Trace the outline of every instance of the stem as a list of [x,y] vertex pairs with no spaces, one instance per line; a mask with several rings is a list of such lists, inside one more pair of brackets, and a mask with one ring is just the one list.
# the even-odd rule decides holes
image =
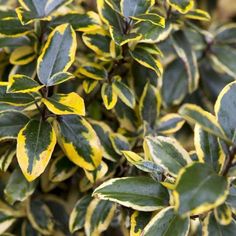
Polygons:
[[222,173],[223,176],[226,176],[228,172],[232,165],[236,152],[236,146],[232,146],[231,148],[230,146],[229,153],[227,156],[226,162],[223,170]]

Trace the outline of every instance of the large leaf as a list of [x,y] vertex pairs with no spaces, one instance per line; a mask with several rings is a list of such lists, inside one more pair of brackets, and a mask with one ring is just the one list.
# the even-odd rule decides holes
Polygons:
[[72,162],[81,167],[87,170],[91,171],[97,168],[101,164],[102,154],[102,149],[98,138],[95,132],[90,124],[84,119],[79,116],[73,115],[68,115],[66,116],[60,116],[55,124],[60,145],[65,153]]
[[155,1],[153,0],[121,0],[121,10],[123,15],[127,18],[131,16],[134,16],[142,14],[147,12],[155,3]]
[[78,95],[77,93],[73,92],[72,93],[66,94],[55,94],[50,97],[42,99],[42,101],[52,113],[59,115],[66,115],[73,114],[85,116],[85,109],[84,102],[83,98]]
[[37,68],[37,72],[39,79],[43,84],[48,85],[50,82],[51,77],[59,72],[65,72],[69,69],[73,62],[75,58],[76,49],[77,45],[76,40],[76,35],[72,27],[68,24],[64,24],[55,28],[48,37],[47,41],[45,45],[42,50],[42,52],[38,59]]
[[131,207],[133,209],[143,211],[153,211],[159,209],[168,204],[169,198],[167,190],[160,184],[152,179],[147,177],[125,177],[119,178],[112,179],[106,182],[101,185],[94,191],[93,195],[101,199],[113,201],[118,203],[127,207]]
[[0,140],[12,139],[16,139],[19,132],[28,122],[29,120],[29,118],[22,113],[18,111],[2,111],[4,112],[0,112]]
[[183,218],[174,211],[173,207],[168,207],[162,210],[154,216],[144,229],[142,233],[142,236],[163,236],[172,235],[179,236],[188,235],[188,234],[190,227],[190,219],[188,218]]
[[227,179],[223,176],[219,176],[212,168],[205,164],[196,162],[182,169],[177,176],[176,185],[175,189],[173,193],[175,205],[175,209],[182,215],[192,215],[201,214],[218,206],[222,204],[226,199],[229,191]]
[[175,139],[161,136],[156,136],[158,137],[146,137],[144,143],[144,149],[146,158],[154,160],[155,163],[160,166],[164,169],[166,170],[172,175],[176,176],[181,168],[185,166],[190,163],[192,162],[188,153]]
[[22,171],[24,175],[28,181],[32,181],[42,174],[47,166],[52,154],[54,148],[56,143],[56,136],[54,131],[49,123],[41,120],[40,121],[36,120],[32,120],[19,132],[17,140],[17,159]]
[[236,106],[235,102],[236,98],[236,82],[232,82],[223,89],[219,95],[215,105],[215,112],[219,123],[223,129],[228,138],[232,140],[232,142],[236,143],[236,117],[234,113],[236,110]]

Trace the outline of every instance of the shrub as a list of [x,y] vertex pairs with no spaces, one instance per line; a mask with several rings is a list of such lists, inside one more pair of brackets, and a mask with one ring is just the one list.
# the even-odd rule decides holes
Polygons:
[[[211,20],[210,15],[192,0],[169,0],[165,1],[143,0],[96,0],[97,6],[94,10],[93,1],[65,0],[40,1],[32,0],[7,1],[1,0],[0,17],[0,76],[0,166],[1,172],[0,235],[84,235],[88,236],[111,235],[151,236],[174,235],[235,235],[236,229],[235,215],[236,209],[235,199],[236,185],[235,181],[236,125],[236,27],[234,23],[220,25]],[[216,1],[208,1],[208,10],[213,14]]]

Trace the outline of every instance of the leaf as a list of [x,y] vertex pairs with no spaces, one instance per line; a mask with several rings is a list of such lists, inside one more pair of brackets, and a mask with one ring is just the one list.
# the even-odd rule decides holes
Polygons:
[[107,159],[112,161],[116,161],[119,157],[119,156],[115,151],[111,142],[110,137],[110,133],[112,133],[113,132],[111,128],[105,123],[100,121],[93,121],[95,120],[91,121],[91,124],[96,133],[99,138],[101,145],[102,150],[103,148],[103,156]]
[[61,182],[71,177],[76,172],[78,168],[66,157],[64,155],[60,155],[62,156],[58,156],[55,160],[54,159],[50,167],[49,173],[49,177],[50,181],[55,182]]
[[78,95],[77,93],[73,92],[72,92],[68,94],[55,94],[50,97],[47,98],[43,98],[42,101],[47,107],[51,112],[57,115],[67,115],[74,114],[84,116],[85,114],[85,107],[83,98]]
[[102,95],[103,102],[107,110],[111,110],[116,105],[117,101],[118,98],[116,93],[114,91],[113,85],[107,84],[109,83],[104,83],[102,86],[101,93],[101,97]]
[[27,34],[33,29],[29,26],[22,25],[20,21],[14,11],[4,11],[0,10],[0,36],[7,37],[11,37],[16,38]]
[[126,150],[130,150],[130,145],[127,138],[124,136],[118,133],[111,133],[109,136],[110,139],[113,147],[117,154],[122,155],[122,151]]
[[85,169],[90,171],[94,170],[101,164],[102,154],[102,149],[98,138],[95,132],[90,124],[86,120],[79,116],[73,115],[68,115],[66,116],[60,116],[55,124],[55,127],[57,131],[58,140],[61,147],[69,159],[77,165]]
[[101,27],[101,22],[99,17],[98,14],[92,11],[88,11],[88,12],[82,14],[76,13],[68,13],[64,15],[60,15],[58,16],[49,23],[52,26],[57,26],[62,24],[69,23],[76,31],[87,32],[88,32],[102,28]]
[[11,227],[16,220],[16,219],[13,215],[9,214],[6,210],[2,209],[0,211],[0,216],[1,220],[0,225],[0,234],[3,235],[5,234],[3,234],[6,230],[7,232],[7,229]]
[[104,201],[97,199],[93,199],[88,206],[85,218],[85,229],[86,235],[91,236],[96,236],[101,235],[101,233],[107,229],[110,224],[115,213],[116,207],[115,205],[108,201]]
[[142,232],[144,228],[150,220],[152,215],[151,214],[150,212],[145,212],[133,211],[135,212],[131,215],[130,226],[130,236],[141,236]]
[[97,80],[87,79],[83,79],[83,81],[82,85],[85,92],[87,94],[91,93],[96,88],[99,83]]
[[93,196],[97,197],[100,199],[113,201],[130,208],[141,211],[152,211],[157,210],[168,204],[168,199],[169,199],[167,190],[161,185],[159,183],[148,177],[125,177],[119,178],[111,179],[101,185],[94,190]]
[[27,215],[30,222],[34,229],[35,229],[41,233],[42,234],[47,235],[51,235],[53,230],[54,224],[52,218],[52,214],[50,210],[45,203],[40,200],[32,200],[28,203],[27,208]]
[[162,66],[159,60],[154,58],[151,54],[147,53],[144,49],[140,48],[136,48],[134,51],[130,51],[130,53],[134,60],[136,60],[139,64],[143,65],[143,66],[153,70],[157,75],[158,76],[160,76],[162,74],[163,70]]
[[228,142],[229,142],[228,138],[225,137],[225,135],[217,121],[215,116],[208,112],[203,110],[202,108],[196,105],[192,104],[185,104],[180,108],[179,113],[185,119],[190,122],[196,123],[200,125],[204,130]]
[[170,114],[167,114],[160,119],[158,123],[158,127],[157,129],[158,133],[164,134],[165,135],[169,135],[175,133],[181,129],[185,122],[182,117],[177,114],[173,113],[168,113]]
[[56,0],[46,1],[44,0],[39,2],[36,0],[19,0],[19,4],[20,3],[22,7],[18,8],[17,11],[19,19],[21,19],[21,20],[23,24],[27,23],[31,23],[33,21],[37,19],[48,20],[52,19],[46,16],[50,15],[49,14],[61,6],[65,4],[67,4],[71,2],[71,0]]
[[197,63],[197,58],[194,51],[192,49],[191,45],[188,40],[183,31],[178,31],[173,34],[173,45],[176,52],[183,62],[187,71],[188,79],[188,89],[191,94],[194,91],[198,88],[199,78],[199,73]]
[[9,204],[13,205],[16,201],[20,201],[21,202],[25,200],[31,195],[32,195],[34,191],[36,186],[36,182],[30,182],[32,183],[27,182],[20,169],[18,168],[16,168],[12,173],[10,177],[4,190],[5,198]]
[[200,9],[194,9],[190,11],[185,15],[186,18],[196,20],[206,21],[210,21],[211,19],[211,17],[208,12],[205,11]]
[[218,207],[214,209],[214,213],[216,221],[221,225],[229,225],[232,221],[233,217],[232,219],[232,212],[230,207],[226,204],[223,204]]
[[11,64],[18,65],[23,65],[27,64],[31,62],[35,59],[36,55],[36,54],[33,47],[29,46],[23,46],[16,48],[11,54],[10,59],[9,59]]
[[42,88],[44,86],[37,83],[39,82],[37,82],[29,77],[24,75],[16,74],[9,77],[9,83],[7,87],[7,93],[25,93],[36,92]]
[[208,163],[216,172],[219,172],[222,168],[225,161],[225,155],[217,139],[217,137],[205,131],[197,124],[195,127],[194,132],[194,141],[195,147],[199,161],[202,162]]
[[229,192],[227,179],[223,176],[219,176],[214,170],[207,165],[202,163],[196,162],[182,169],[179,173],[177,177],[175,189],[173,193],[174,200],[175,204],[175,208],[182,216],[191,215],[196,215],[201,214],[210,210],[222,204],[226,199]]
[[188,218],[181,218],[181,216],[175,213],[173,207],[167,207],[156,214],[146,226],[142,232],[142,236],[154,236],[159,235],[157,236],[174,235],[179,236],[188,235],[188,234],[190,227],[190,219]]
[[84,65],[83,65],[78,69],[78,73],[82,74],[82,75],[91,79],[98,80],[106,80],[108,75],[107,76],[107,71],[101,66],[98,64],[92,63],[88,63]]
[[214,45],[211,50],[212,52],[211,59],[215,65],[216,66],[232,77],[235,78],[236,74],[236,66],[234,59],[236,56],[236,49],[232,48],[234,47],[230,47],[227,45]]
[[68,72],[59,72],[55,74],[54,74],[50,79],[47,84],[47,86],[53,86],[58,85],[65,82],[66,81],[73,79],[75,76],[72,74]]
[[218,29],[217,30],[215,38],[216,41],[221,43],[232,44],[236,42],[236,24],[234,23],[233,23],[224,24],[224,25]]
[[20,130],[17,140],[17,159],[21,169],[24,175],[29,182],[33,181],[35,179],[44,172],[51,157],[54,148],[56,144],[56,136],[54,131],[51,126],[48,122],[35,120],[30,120],[24,128]]
[[4,172],[6,172],[8,169],[16,153],[15,146],[14,144],[13,146],[11,145],[7,146],[7,144],[3,150],[1,150],[0,155],[0,170]]
[[220,93],[215,104],[215,111],[217,119],[217,120],[223,129],[227,137],[234,143],[236,143],[236,128],[235,126],[236,122],[236,118],[233,112],[236,108],[235,100],[236,94],[235,96],[236,90],[236,82],[231,82],[233,83],[228,84]]
[[42,50],[42,52],[38,59],[37,66],[37,72],[39,79],[42,83],[46,85],[50,84],[50,80],[53,76],[59,72],[66,72],[70,67],[74,61],[77,45],[75,32],[69,24],[64,24],[57,27],[52,31],[48,37],[47,41]]
[[85,215],[89,205],[92,199],[93,198],[89,195],[85,195],[85,196],[79,199],[76,203],[70,215],[69,226],[70,232],[73,233],[78,230],[79,230],[83,228],[85,223]]
[[110,51],[110,47],[112,40],[110,36],[109,32],[103,29],[100,29],[84,33],[82,36],[83,41],[88,48],[89,48],[97,54],[97,55],[105,57],[111,57]]
[[2,85],[0,81],[0,101],[1,107],[4,103],[5,104],[13,106],[23,107],[31,104],[34,103],[34,102],[37,97],[34,94],[33,96],[29,94],[15,93],[13,94],[7,93],[7,89],[8,83]]
[[153,127],[155,124],[160,112],[161,100],[160,94],[158,90],[153,86],[149,83],[147,83],[144,88],[142,95],[140,99],[139,106],[139,111],[140,117],[143,123],[145,121]]
[[121,0],[120,4],[121,6],[121,11],[123,15],[127,18],[131,16],[134,16],[142,14],[147,12],[155,3],[155,1],[151,0]]
[[135,104],[135,96],[132,90],[125,84],[124,83],[117,80],[112,84],[114,90],[117,95],[121,100],[124,103],[129,107],[132,108],[134,108]]
[[18,111],[2,111],[4,112],[0,112],[0,141],[11,139],[16,139],[19,132],[24,126],[28,123],[29,119],[27,116],[22,113]]
[[159,26],[163,28],[165,28],[165,18],[155,13],[147,13],[145,14],[138,15],[131,17],[131,18],[139,22],[143,21],[147,21],[157,26]]
[[194,5],[194,1],[192,0],[167,0],[168,4],[176,10],[181,13],[184,14],[191,10],[192,9]]
[[205,218],[203,222],[203,236],[220,235],[226,236],[230,236],[234,235],[236,228],[236,222],[233,220],[229,225],[223,226],[225,225],[220,225],[216,220],[213,213],[209,213]]
[[172,62],[168,64],[164,71],[163,75],[163,79],[162,94],[164,104],[167,108],[173,105],[179,105],[183,100],[187,94],[188,92],[188,77],[187,72],[185,69],[184,64],[181,59],[177,59]]
[[180,169],[190,163],[191,163],[191,160],[188,153],[187,152],[175,139],[161,136],[158,136],[154,137],[145,137],[143,145],[146,159],[152,160],[159,166],[160,166],[172,175],[175,176],[177,175]]

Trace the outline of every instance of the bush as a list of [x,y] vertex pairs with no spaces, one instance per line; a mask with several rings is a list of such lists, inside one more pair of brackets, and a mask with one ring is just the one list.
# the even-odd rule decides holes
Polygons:
[[97,0],[97,7],[94,1],[68,0],[37,1],[33,0],[0,0],[0,76],[0,167],[1,171],[0,188],[0,235],[84,235],[88,236],[111,235],[151,236],[216,235],[234,236],[236,231],[235,213],[236,209],[235,155],[236,151],[236,23],[220,23],[216,17],[210,18],[209,11],[214,17],[217,1],[169,0],[165,1],[143,0]]

